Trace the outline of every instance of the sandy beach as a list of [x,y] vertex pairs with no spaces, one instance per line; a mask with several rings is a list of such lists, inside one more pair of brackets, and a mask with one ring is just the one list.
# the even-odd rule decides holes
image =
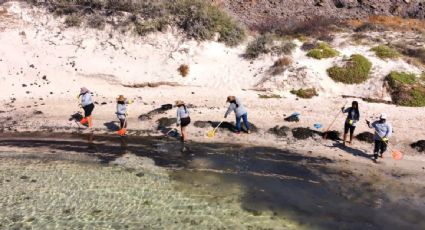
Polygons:
[[[117,132],[119,123],[115,114],[117,96],[122,95],[135,102],[128,107],[128,138],[164,138],[164,130],[157,130],[160,118],[175,118],[175,108],[148,116],[143,116],[165,104],[173,104],[177,100],[185,101],[191,112],[192,123],[188,128],[189,140],[186,146],[195,150],[197,146],[233,144],[245,148],[268,147],[299,154],[304,157],[331,159],[335,174],[346,172],[371,183],[374,189],[388,190],[388,203],[397,202],[406,198],[419,202],[415,208],[425,207],[424,200],[419,188],[424,188],[425,164],[425,154],[411,147],[412,143],[425,139],[425,107],[403,107],[390,104],[367,102],[359,98],[372,98],[387,101],[392,99],[384,87],[384,79],[392,70],[413,72],[419,75],[424,69],[401,58],[394,60],[381,60],[371,51],[369,45],[358,45],[351,43],[350,34],[338,34],[332,44],[344,56],[360,53],[368,58],[373,64],[370,80],[358,85],[347,85],[335,82],[327,76],[326,70],[336,63],[342,63],[341,57],[318,60],[307,57],[306,52],[301,49],[302,42],[295,38],[293,42],[298,45],[292,55],[293,63],[289,69],[280,75],[270,77],[268,71],[278,57],[268,54],[254,60],[245,60],[243,56],[248,41],[236,47],[231,48],[214,41],[201,42],[185,38],[179,30],[171,27],[165,32],[150,34],[143,38],[121,33],[107,26],[103,31],[86,28],[65,28],[60,18],[55,18],[44,9],[32,7],[24,3],[11,1],[0,5],[0,133],[0,142],[23,137],[33,134],[36,139],[64,138],[70,140],[67,135],[105,137],[118,138]],[[344,148],[340,141],[326,140],[317,133],[304,140],[295,138],[290,130],[302,127],[323,133],[337,116],[337,120],[330,130],[342,133],[345,115],[339,114],[341,107],[350,105],[352,100],[359,100],[361,117],[356,133],[373,132],[365,123],[365,119],[374,120],[382,113],[387,113],[394,130],[390,143],[391,149],[402,151],[404,160],[393,160],[389,150],[377,164],[372,161],[373,144],[354,139],[354,143]],[[222,121],[227,108],[226,99],[230,95],[234,95],[241,99],[248,110],[249,121],[257,127],[253,133],[238,135],[224,128],[219,130],[214,138],[208,138],[206,133],[212,129],[210,122],[216,123]],[[83,86],[92,91],[95,104],[93,115],[94,128],[90,130],[80,127],[71,117],[82,110],[76,97]],[[299,99],[289,91],[304,87],[315,87],[320,95],[311,99]],[[288,126],[287,136],[280,137],[269,130],[277,126]],[[0,153],[21,149],[18,144],[0,144]],[[183,63],[190,67],[189,75],[183,78],[177,70]],[[301,113],[299,122],[288,122],[283,119],[296,112]],[[217,169],[205,166],[203,160],[191,162],[194,169]],[[398,36],[397,32],[387,35],[386,39],[392,39]],[[415,225],[419,229],[425,227],[423,220]],[[166,124],[165,129],[174,128],[176,124]],[[424,217],[423,209],[416,212],[418,216]],[[224,121],[234,122],[233,114]],[[313,124],[321,124],[323,128],[315,129]],[[275,95],[271,98],[264,98],[260,95]],[[171,138],[171,143],[179,145],[178,141]],[[345,177],[338,177],[339,182]]]

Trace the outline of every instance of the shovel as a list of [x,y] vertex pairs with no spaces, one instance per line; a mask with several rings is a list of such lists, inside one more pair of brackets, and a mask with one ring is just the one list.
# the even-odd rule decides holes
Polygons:
[[208,132],[207,136],[210,138],[216,137],[215,136],[215,134],[217,130],[224,121],[222,121],[216,126],[218,127],[216,127],[212,130]]

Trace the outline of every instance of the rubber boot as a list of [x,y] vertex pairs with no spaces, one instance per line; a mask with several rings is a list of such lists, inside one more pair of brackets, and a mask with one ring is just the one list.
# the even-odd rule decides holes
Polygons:
[[120,129],[117,133],[119,134],[117,135],[124,136],[126,135],[126,128],[124,128]]
[[92,128],[92,118],[90,115],[87,119],[88,123],[88,128]]
[[80,124],[85,125],[88,121],[87,117],[85,117],[81,119]]

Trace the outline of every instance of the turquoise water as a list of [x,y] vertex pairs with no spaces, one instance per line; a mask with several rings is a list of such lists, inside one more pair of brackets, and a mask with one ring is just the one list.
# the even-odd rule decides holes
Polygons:
[[[328,159],[305,156],[269,147],[245,146],[226,144],[189,143],[187,151],[182,153],[179,142],[161,138],[113,138],[105,136],[92,137],[63,134],[61,139],[47,135],[31,134],[26,136],[0,137],[0,229],[425,229],[424,203],[425,191],[410,184],[408,188],[395,180],[385,181],[368,176],[360,178],[350,171],[340,171],[334,167],[336,163]],[[405,194],[405,196],[394,198],[393,194]]]

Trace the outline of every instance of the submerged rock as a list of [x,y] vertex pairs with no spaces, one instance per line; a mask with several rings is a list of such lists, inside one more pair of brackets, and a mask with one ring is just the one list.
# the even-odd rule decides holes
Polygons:
[[419,152],[425,152],[425,140],[420,140],[416,142],[411,144],[411,147],[415,149]]

